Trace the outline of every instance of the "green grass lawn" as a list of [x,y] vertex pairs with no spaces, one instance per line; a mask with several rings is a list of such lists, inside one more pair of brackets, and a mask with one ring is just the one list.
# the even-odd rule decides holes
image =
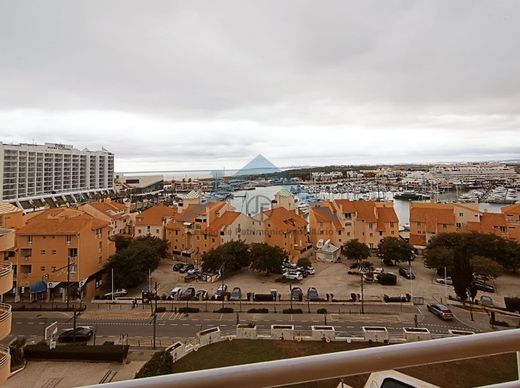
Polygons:
[[[260,340],[236,340],[230,342],[226,341],[203,347],[196,352],[191,353],[174,364],[173,372],[176,373],[273,360],[364,348],[372,346],[367,343],[323,342],[307,342]],[[516,371],[516,354],[507,354],[498,356],[408,368],[399,371],[440,386],[458,388],[484,385],[513,380],[517,378]],[[340,383],[338,379],[295,385],[292,387],[319,388],[334,388]],[[354,387],[363,387],[367,379],[368,375],[357,375],[343,378],[345,383]]]

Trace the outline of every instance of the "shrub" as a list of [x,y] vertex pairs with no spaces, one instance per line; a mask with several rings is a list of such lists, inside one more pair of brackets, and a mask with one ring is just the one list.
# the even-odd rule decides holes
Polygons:
[[180,307],[179,309],[178,307],[178,312],[181,313],[197,313],[201,310],[199,308],[191,307]]
[[285,314],[301,314],[303,313],[302,309],[298,308],[299,309],[284,309],[283,312]]
[[233,313],[234,311],[234,309],[229,307],[225,307],[214,311],[214,312],[219,313]]
[[267,308],[253,308],[248,310],[248,313],[267,313],[269,312]]
[[355,302],[357,300],[357,296],[356,293],[352,293],[350,294],[351,298],[352,299],[350,300]]
[[270,294],[254,294],[253,299],[255,301],[274,301],[273,296],[273,295],[269,293]]
[[70,344],[56,347],[52,351],[44,341],[37,344],[25,346],[24,351],[25,357],[28,359],[68,359],[77,360],[100,361],[114,361],[123,362],[128,353],[129,345],[116,345],[108,343],[101,345],[88,345]]
[[172,373],[173,359],[170,353],[165,351],[161,351],[154,354],[150,360],[146,362],[136,375],[135,378],[139,378],[150,377]]
[[383,273],[378,276],[378,282],[383,285],[396,285],[397,283],[397,276],[393,274],[389,273]]
[[325,308],[321,308],[317,310],[317,313],[320,314],[327,314],[327,309]]
[[505,307],[506,305],[506,310],[512,312],[520,312],[520,298],[518,297],[504,297]]

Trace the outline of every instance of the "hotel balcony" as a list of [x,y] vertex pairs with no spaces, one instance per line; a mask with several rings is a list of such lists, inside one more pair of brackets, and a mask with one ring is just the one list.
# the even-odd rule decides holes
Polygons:
[[4,345],[0,345],[0,384],[3,384],[8,378],[10,374],[10,358],[9,347]]
[[11,249],[14,247],[15,243],[15,230],[11,229],[8,229],[0,228],[0,252],[6,251]]
[[12,319],[11,305],[3,303],[0,303],[0,339],[4,339],[5,338],[9,335],[11,331]]
[[13,272],[12,264],[8,263],[10,264],[3,264],[0,268],[0,294],[2,295],[10,291],[13,287],[13,276],[14,270]]

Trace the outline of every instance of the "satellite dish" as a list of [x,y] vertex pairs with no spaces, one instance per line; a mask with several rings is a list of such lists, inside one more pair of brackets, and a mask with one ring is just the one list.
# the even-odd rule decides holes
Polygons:
[[317,248],[322,248],[324,244],[324,243],[322,239],[320,239],[317,243]]

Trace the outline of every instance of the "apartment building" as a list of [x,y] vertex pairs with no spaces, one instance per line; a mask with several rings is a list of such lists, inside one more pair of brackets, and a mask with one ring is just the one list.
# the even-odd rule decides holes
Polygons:
[[354,201],[338,199],[331,201],[325,201],[310,208],[309,220],[310,226],[310,239],[313,245],[317,246],[320,241],[325,242],[329,240],[335,247],[341,247],[349,240],[356,239],[364,243],[372,249],[375,249],[381,240],[386,237],[398,237],[399,225],[398,218],[391,201]]
[[[3,295],[11,291],[13,287],[14,270],[11,261],[15,245],[15,232],[14,228],[21,222],[21,211],[13,206],[5,203],[0,203],[0,256],[3,260],[0,264],[0,297],[3,301]],[[11,333],[12,318],[11,305],[5,303],[0,303],[0,341],[5,338]],[[4,345],[0,345],[0,384],[3,384],[8,378],[10,374],[10,360],[9,347]]]
[[261,220],[257,220],[242,213],[234,211],[226,211],[209,225],[208,229],[208,233],[210,240],[210,247],[214,248],[231,241],[244,241],[248,244],[260,243],[264,243],[264,224]]
[[135,214],[131,214],[129,206],[108,199],[98,201],[79,206],[78,209],[84,211],[94,217],[109,222],[110,224],[109,237],[120,235],[133,235],[133,227],[135,220]]
[[310,247],[307,234],[307,221],[294,210],[289,210],[284,207],[274,207],[270,210],[264,211],[260,217],[254,217],[258,221],[262,221],[264,225],[264,242],[273,246],[277,246],[286,251],[291,261],[297,261],[305,251],[306,252]]
[[425,248],[432,237],[439,233],[466,232],[475,232],[489,234],[495,234],[505,238],[511,238],[520,241],[518,233],[518,225],[514,223],[515,217],[515,204],[502,209],[502,213],[497,213],[483,212],[479,210],[478,204],[461,203],[436,203],[412,202],[410,206],[410,243],[415,247],[419,249]]
[[25,225],[16,231],[16,245],[17,249],[14,263],[16,267],[15,287],[16,291],[16,299],[21,298],[25,300],[60,298],[65,301],[67,297],[67,288],[70,300],[77,298],[93,298],[96,288],[100,287],[102,271],[110,256],[115,253],[114,243],[109,239],[110,225],[108,221],[99,219],[81,210],[68,208],[59,208],[46,210],[28,220]]
[[114,158],[113,154],[103,149],[99,151],[79,150],[70,145],[46,143],[42,145],[28,144],[4,144],[0,142],[0,200],[8,201],[26,210],[42,208],[45,206],[54,207],[67,203],[83,202],[95,195],[105,195],[113,190],[114,166]]
[[187,207],[183,206],[183,211],[179,213],[171,220],[166,224],[166,238],[169,242],[173,254],[180,254],[198,259],[205,253],[211,249],[216,247],[216,241],[212,242],[209,230],[211,224],[223,216],[225,212],[234,210],[227,202],[221,201],[213,201],[215,202],[189,204]]
[[165,225],[177,215],[177,207],[168,207],[161,203],[145,210],[138,214],[135,218],[134,237],[141,237],[150,236],[162,239],[166,239],[165,230]]

